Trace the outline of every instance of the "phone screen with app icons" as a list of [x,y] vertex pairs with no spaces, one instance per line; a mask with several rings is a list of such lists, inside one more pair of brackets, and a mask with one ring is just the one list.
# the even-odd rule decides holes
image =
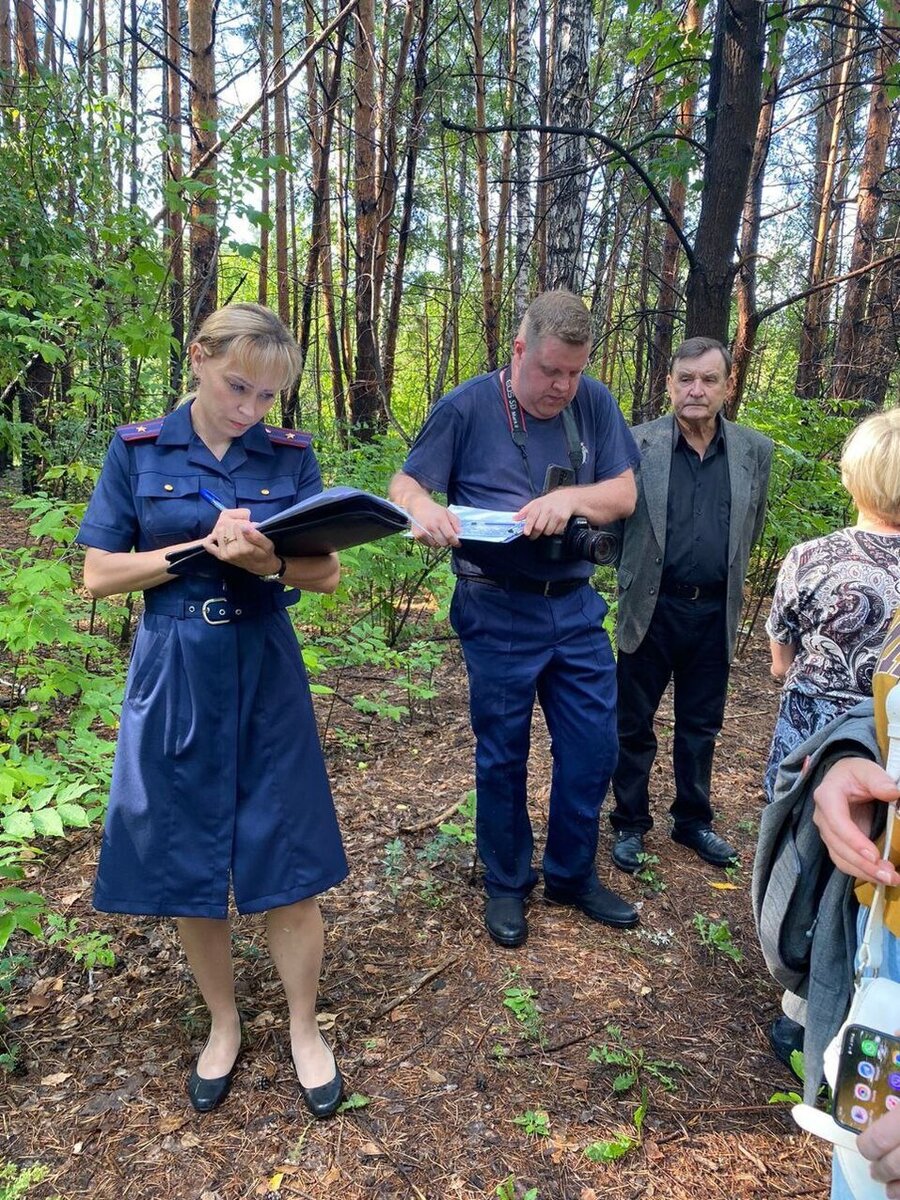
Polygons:
[[857,1133],[867,1129],[873,1121],[900,1105],[900,1038],[865,1026],[854,1024],[847,1027],[843,1039],[833,1102],[833,1117],[838,1124]]

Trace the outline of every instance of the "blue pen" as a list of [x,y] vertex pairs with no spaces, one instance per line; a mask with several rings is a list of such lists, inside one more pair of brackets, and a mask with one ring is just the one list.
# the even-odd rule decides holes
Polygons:
[[227,510],[227,505],[211,491],[205,488],[200,488],[199,493],[200,497],[219,511],[221,512]]

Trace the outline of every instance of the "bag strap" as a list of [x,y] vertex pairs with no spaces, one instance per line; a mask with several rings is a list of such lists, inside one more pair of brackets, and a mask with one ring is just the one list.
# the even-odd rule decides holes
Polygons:
[[[858,954],[856,979],[857,985],[863,976],[873,977],[878,975],[881,968],[883,953],[884,912],[886,892],[885,884],[879,883],[875,888]],[[887,694],[885,704],[889,745],[885,771],[895,783],[900,783],[900,683],[896,683]],[[889,855],[893,842],[893,832],[897,805],[892,803],[888,807],[884,836],[885,855]]]

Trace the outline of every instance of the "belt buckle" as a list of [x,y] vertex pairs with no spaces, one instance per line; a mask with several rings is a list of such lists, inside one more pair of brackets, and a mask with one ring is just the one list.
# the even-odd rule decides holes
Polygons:
[[201,610],[201,614],[205,622],[210,625],[221,625],[231,623],[231,617],[227,616],[217,619],[210,617],[208,610],[208,606],[216,604],[228,604],[227,597],[222,596],[207,599],[202,603]]
[[553,585],[553,581],[548,580],[544,582],[544,585],[541,594],[545,597],[550,598],[553,594],[552,589]]
[[697,601],[700,597],[700,585],[690,585],[691,593],[687,598],[692,601]]

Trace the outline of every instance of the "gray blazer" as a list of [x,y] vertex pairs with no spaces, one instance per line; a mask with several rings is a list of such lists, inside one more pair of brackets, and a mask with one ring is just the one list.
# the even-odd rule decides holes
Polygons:
[[[668,485],[674,434],[674,414],[669,414],[631,429],[643,458],[636,474],[638,494],[634,514],[614,527],[620,538],[620,559],[618,565],[618,596],[617,639],[620,650],[633,654],[647,633],[659,594],[666,544]],[[763,527],[773,448],[772,440],[755,431],[722,418],[729,472],[731,493],[726,611],[729,660],[733,657],[743,598],[743,588],[751,549]]]

